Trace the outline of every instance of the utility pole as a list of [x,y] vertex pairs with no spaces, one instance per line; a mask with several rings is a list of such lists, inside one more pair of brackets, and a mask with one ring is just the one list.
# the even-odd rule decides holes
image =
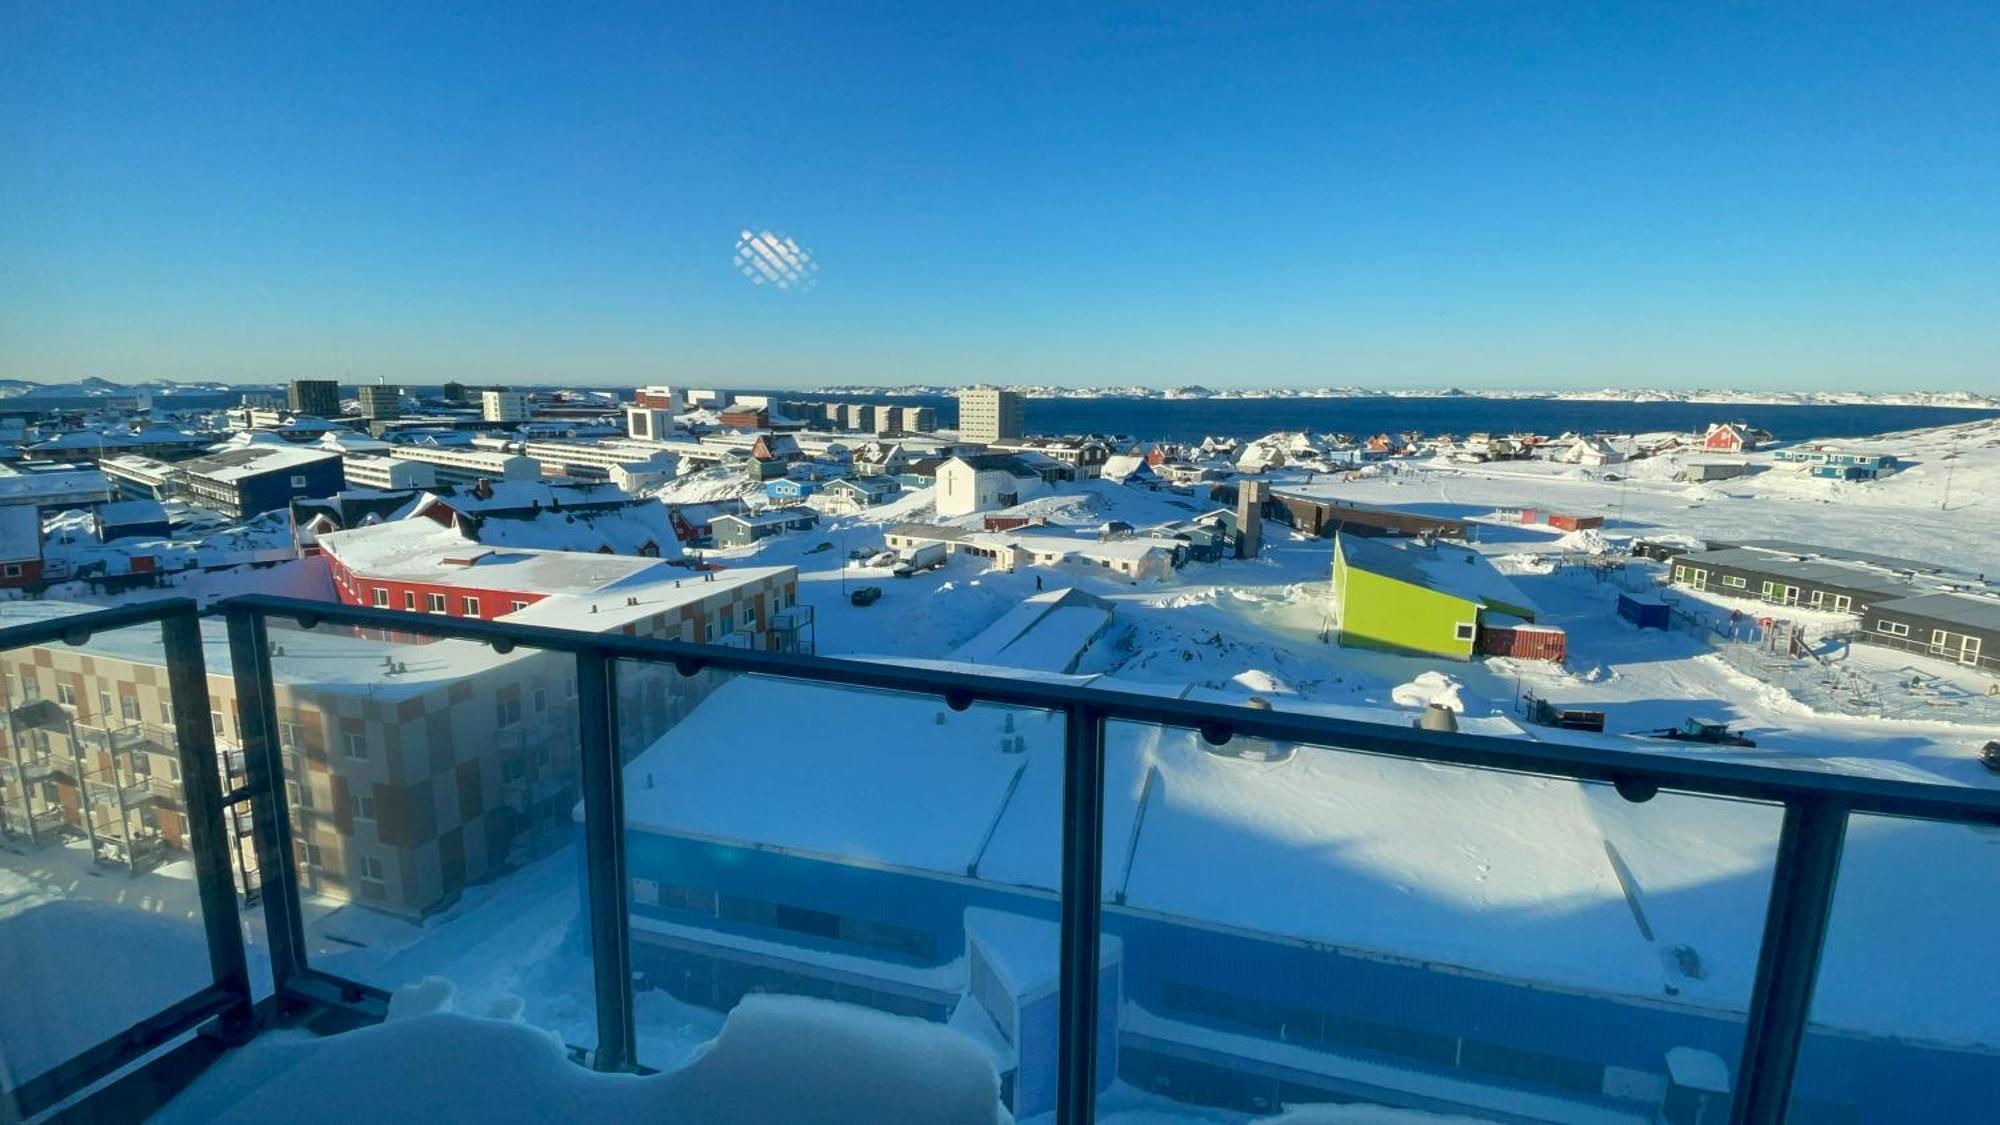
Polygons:
[[1951,442],[1946,456],[1947,470],[1940,506],[1941,511],[1949,511],[1949,499],[1958,452],[1958,433],[1955,428],[1952,433]]

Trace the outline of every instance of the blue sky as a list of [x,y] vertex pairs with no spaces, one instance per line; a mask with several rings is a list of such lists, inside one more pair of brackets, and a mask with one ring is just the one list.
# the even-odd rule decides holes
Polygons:
[[[747,385],[1004,381],[1086,384],[1583,386],[1690,385],[1825,389],[2000,387],[2000,6],[1364,4],[1254,8],[917,5],[31,5],[5,0],[0,18],[0,376],[268,380],[295,376]],[[810,293],[752,287],[730,264],[744,227],[788,233],[821,264]]]

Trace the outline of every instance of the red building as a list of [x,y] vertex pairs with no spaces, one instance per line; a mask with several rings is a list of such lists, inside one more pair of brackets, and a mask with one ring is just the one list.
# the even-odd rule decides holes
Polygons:
[[748,643],[759,649],[809,651],[810,613],[797,607],[795,567],[747,567],[711,572],[695,571],[655,558],[479,544],[427,519],[409,519],[320,535],[318,542],[329,568],[337,600],[345,604],[427,614],[494,619],[710,643]]
[[1708,451],[1737,453],[1754,451],[1758,446],[1757,438],[1750,428],[1738,423],[1716,423],[1709,427],[1703,440],[1703,448]]

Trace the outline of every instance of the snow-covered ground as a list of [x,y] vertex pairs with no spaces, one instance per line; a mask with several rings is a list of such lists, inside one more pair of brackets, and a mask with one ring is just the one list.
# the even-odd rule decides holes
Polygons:
[[[1497,658],[1469,664],[1348,649],[1327,642],[1330,545],[1267,523],[1262,558],[1190,565],[1167,580],[1131,583],[1083,566],[1000,572],[969,556],[906,579],[849,560],[851,551],[880,546],[887,523],[933,518],[928,490],[747,548],[703,553],[726,566],[796,565],[821,654],[941,661],[973,654],[1048,672],[1059,658],[1076,673],[1239,702],[1258,695],[1278,707],[1413,718],[1425,702],[1448,697],[1471,723],[1525,737],[1978,786],[2000,783],[1976,761],[2000,724],[1981,721],[1981,677],[1919,656],[1858,648],[1850,659],[1892,688],[1912,675],[1933,676],[1970,700],[1956,709],[1824,707],[1744,670],[1689,634],[1635,631],[1612,612],[1621,586],[1584,567],[1554,565],[1567,554],[1615,548],[1630,536],[1728,540],[1773,538],[1854,546],[1936,562],[1973,574],[2000,574],[2000,421],[1982,421],[1912,434],[1838,442],[1843,449],[1895,452],[1907,466],[1877,483],[1833,483],[1774,465],[1768,452],[1745,457],[1763,471],[1725,483],[1687,484],[1673,479],[1696,454],[1590,469],[1538,461],[1472,466],[1427,461],[1351,474],[1273,474],[1275,486],[1479,522],[1480,546],[1569,639],[1568,665]],[[2000,991],[1988,951],[2000,945],[2000,870],[1993,836],[1968,829],[1873,822],[1857,825],[1847,853],[1819,1016],[1943,1039],[2000,1043],[1986,1007],[1939,1005],[1930,989],[1844,988],[1887,960],[1951,981],[1970,999]],[[423,927],[319,903],[310,929],[316,964],[390,988],[436,975],[456,983],[458,1011],[481,1014],[519,1002],[525,1022],[587,1047],[592,1037],[587,948],[577,919],[577,856],[569,849],[481,888]],[[1769,861],[1768,823],[1717,816],[1695,846],[1662,847],[1621,803],[1585,801],[1575,811],[1618,845],[1633,880],[1655,889],[1661,930],[1723,925],[1735,946],[1752,939],[1758,916],[1753,894],[1729,920],[1675,918],[1674,888],[1707,878],[1736,878]],[[1021,512],[1084,530],[1118,519],[1140,527],[1213,509],[1204,499],[1088,481],[1024,505]],[[677,1066],[717,1034],[719,1018],[646,993],[640,1055],[652,1065]],[[1035,594],[1068,587],[1104,600],[1111,617],[1054,616],[1033,644],[996,641],[986,632]],[[24,876],[22,858],[0,852],[0,914],[23,914],[31,897],[102,898],[84,873],[48,868]],[[1671,726],[1691,715],[1723,719],[1758,740],[1754,750],[1723,750],[1632,738],[1633,732]],[[1529,726],[1517,707],[1522,693],[1608,714],[1604,735]],[[686,476],[661,492],[677,504],[761,497],[761,489],[733,470]],[[1478,898],[1479,871],[1390,849],[1384,869]],[[1576,535],[1499,520],[1495,512],[1524,506],[1608,517],[1601,535]],[[155,872],[117,893],[166,904],[148,913],[186,919],[193,884]],[[1124,1092],[1115,1121],[1231,1120]],[[1816,634],[1843,624],[1835,615],[1785,610]],[[1726,966],[1717,990],[1740,994],[1748,962]],[[873,605],[853,606],[846,595],[864,584],[883,590]],[[1185,897],[1216,892],[1199,881],[1177,880],[1168,888]],[[1246,794],[1211,793],[1210,817]],[[1654,569],[1634,562],[1624,579],[1642,585]]]

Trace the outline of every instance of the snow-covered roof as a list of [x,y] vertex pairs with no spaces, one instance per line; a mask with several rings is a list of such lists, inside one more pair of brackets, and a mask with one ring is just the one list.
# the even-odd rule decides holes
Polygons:
[[1342,533],[1336,540],[1349,566],[1488,607],[1539,612],[1533,602],[1477,550],[1434,540],[1371,538]]
[[221,482],[233,482],[268,473],[282,472],[341,458],[339,452],[309,445],[283,444],[254,444],[232,449],[183,462],[177,467],[190,474]]
[[731,522],[749,526],[786,526],[816,523],[819,514],[810,508],[796,507],[769,508],[754,512],[725,513],[713,516],[709,523]]
[[101,525],[125,525],[139,523],[164,522],[168,519],[164,507],[159,501],[142,499],[107,503],[97,509],[97,517]]
[[415,518],[319,535],[320,547],[357,576],[484,589],[547,594],[592,592],[666,565],[659,560],[634,556],[482,545],[428,519]]
[[[1615,794],[1573,782],[1439,767],[1305,746],[1288,755],[1229,756],[1187,730],[1115,723],[1107,729],[1106,892],[1122,905],[1295,939],[1641,996],[1660,997],[1669,984],[1688,997],[1728,1003],[1743,996],[1755,968],[1756,874],[1776,833],[1775,813],[1664,795],[1633,815]],[[1062,723],[1047,712],[980,705],[955,713],[935,701],[818,684],[738,679],[724,685],[626,768],[629,826],[810,854],[838,860],[1053,890],[1059,886]],[[1632,869],[1657,940],[1639,927],[1606,846],[1612,845]],[[1685,943],[1703,954],[1707,979],[1685,978],[1661,951]],[[810,738],[793,722],[756,721],[758,715],[810,716]],[[1402,711],[1376,719],[1408,722]]]
[[0,561],[16,562],[41,558],[42,526],[39,511],[34,504],[11,504],[0,507]]
[[94,469],[72,469],[59,471],[0,472],[0,504],[34,501],[38,502],[82,498],[105,493],[109,487],[105,475]]

